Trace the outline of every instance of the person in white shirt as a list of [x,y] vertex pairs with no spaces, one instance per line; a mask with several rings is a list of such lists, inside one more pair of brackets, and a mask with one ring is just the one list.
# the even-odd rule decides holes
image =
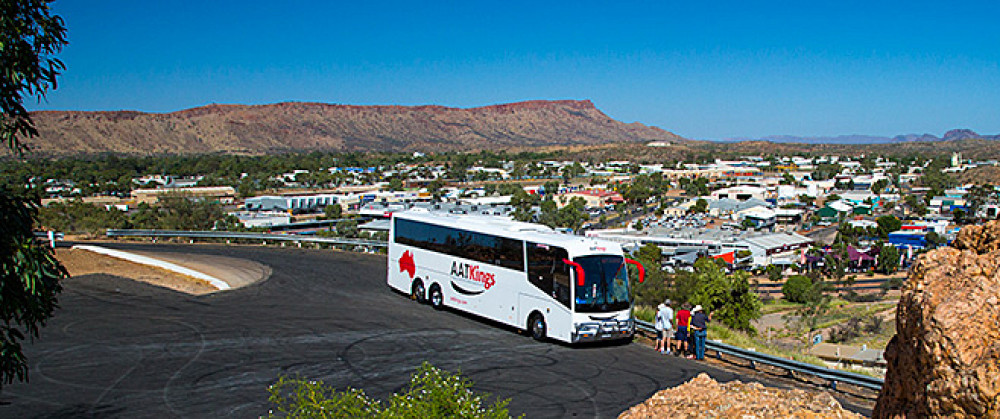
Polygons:
[[673,323],[674,313],[671,307],[672,302],[667,298],[658,308],[655,319],[655,327],[657,331],[657,339],[655,349],[661,353],[666,354],[670,354],[671,342],[671,337],[674,328]]

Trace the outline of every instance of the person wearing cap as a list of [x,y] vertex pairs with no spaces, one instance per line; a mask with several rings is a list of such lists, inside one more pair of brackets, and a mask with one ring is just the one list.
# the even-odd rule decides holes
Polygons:
[[707,323],[711,321],[711,314],[706,314],[701,305],[697,305],[692,311],[692,313],[689,327],[692,335],[694,338],[694,358],[698,360],[703,360],[705,352],[705,343],[707,336]]
[[673,331],[673,325],[672,321],[674,314],[671,305],[671,300],[666,299],[663,303],[659,304],[657,313],[655,319],[655,325],[657,332],[656,350],[663,354],[669,354],[671,351],[670,338]]

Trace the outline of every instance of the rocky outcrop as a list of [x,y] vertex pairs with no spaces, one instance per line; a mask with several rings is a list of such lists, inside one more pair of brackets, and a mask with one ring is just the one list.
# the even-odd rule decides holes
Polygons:
[[888,344],[885,354],[888,364],[886,379],[874,412],[874,418],[937,417],[1000,418],[1000,304],[1000,223],[994,221],[982,226],[965,227],[958,235],[952,247],[935,250],[923,255],[912,269],[897,308],[897,334]]
[[346,152],[359,151],[432,151],[508,150],[533,147],[683,141],[677,135],[655,127],[617,121],[600,111],[589,101],[532,101],[464,109],[439,106],[359,106],[313,103],[283,103],[264,105],[211,105],[164,114],[129,111],[100,112],[48,111],[32,113],[40,136],[24,139],[36,153],[56,155],[87,153],[159,154],[166,153],[223,153],[246,154],[313,150]]
[[737,381],[718,383],[703,372],[686,383],[676,387],[660,391],[646,401],[622,413],[619,418],[761,418],[862,418],[857,414],[844,409],[829,393],[796,389],[787,390],[766,387],[758,383],[744,383]]

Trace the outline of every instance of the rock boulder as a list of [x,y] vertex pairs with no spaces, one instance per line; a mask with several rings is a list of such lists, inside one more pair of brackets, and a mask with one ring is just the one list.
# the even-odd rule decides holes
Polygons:
[[897,334],[888,344],[885,354],[888,366],[885,382],[873,414],[877,418],[944,417],[1000,418],[1000,304],[1000,222],[990,222],[985,225],[965,227],[958,235],[952,247],[938,249],[921,256],[912,269],[898,305],[896,322]]
[[862,416],[842,408],[838,401],[825,392],[796,389],[789,390],[766,387],[758,383],[744,383],[737,381],[718,383],[706,374],[702,373],[688,382],[676,387],[659,391],[648,400],[620,414],[619,419],[656,418],[672,419],[681,418],[861,418]]

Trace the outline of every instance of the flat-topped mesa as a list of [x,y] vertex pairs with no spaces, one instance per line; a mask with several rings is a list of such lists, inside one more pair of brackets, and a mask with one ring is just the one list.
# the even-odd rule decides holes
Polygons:
[[313,150],[353,152],[359,151],[422,152],[514,149],[551,146],[684,141],[679,136],[659,128],[614,120],[599,110],[588,100],[532,101],[469,108],[456,108],[433,105],[411,106],[367,106],[296,102],[288,102],[265,105],[209,105],[168,113],[147,113],[132,111],[99,112],[55,111],[37,112],[33,114],[40,136],[26,140],[35,153],[43,155],[61,155],[107,153],[140,154],[225,153],[260,153]]
[[1000,283],[1000,222],[992,221],[982,225],[962,228],[952,246],[935,250],[921,256],[910,272],[897,309],[897,334],[888,344],[885,355],[889,368],[873,416],[878,418],[931,417],[1000,418]]

